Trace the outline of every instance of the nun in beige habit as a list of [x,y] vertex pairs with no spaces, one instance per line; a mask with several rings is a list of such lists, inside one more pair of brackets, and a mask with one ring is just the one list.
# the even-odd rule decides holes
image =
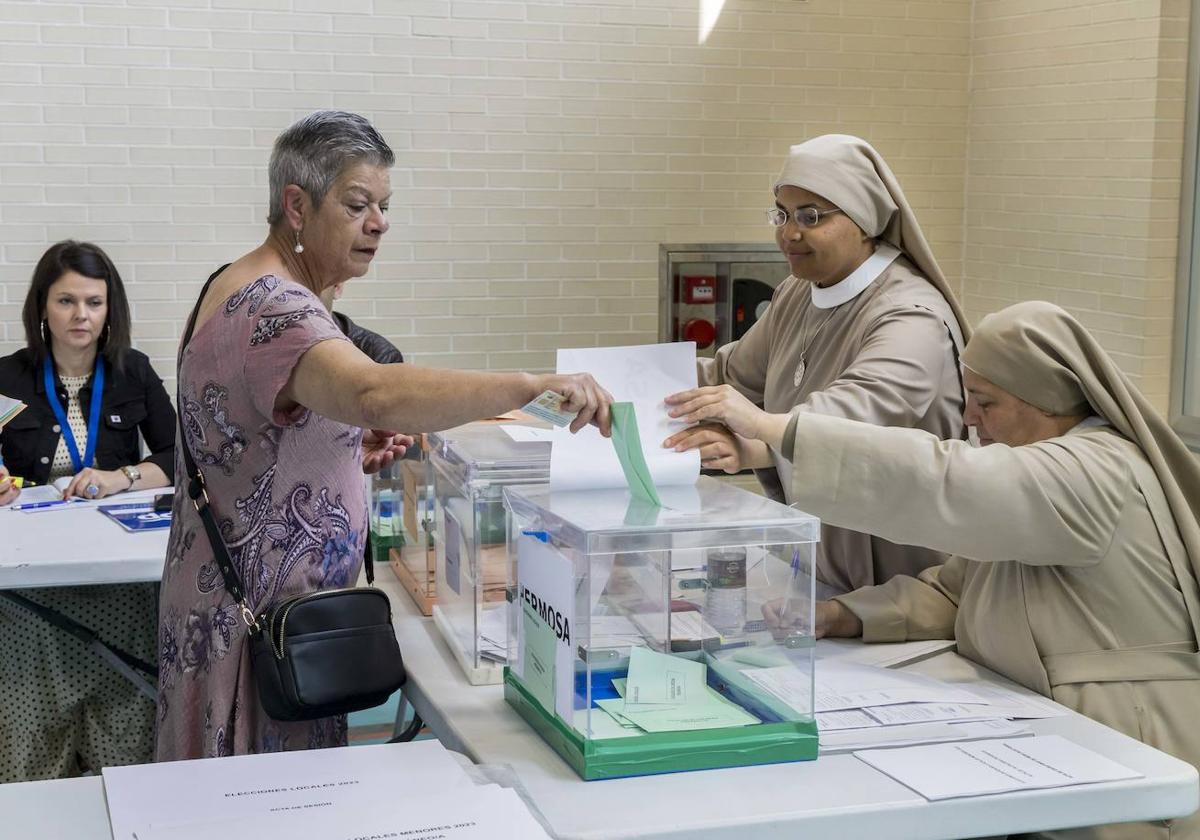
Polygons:
[[[983,320],[963,355],[969,399],[965,421],[979,430],[981,449],[960,441],[942,441],[920,430],[886,429],[810,413],[766,414],[728,388],[704,388],[672,397],[673,413],[691,421],[722,421],[741,435],[770,442],[793,460],[792,495],[800,507],[837,525],[954,555],[943,565],[818,604],[818,633],[883,642],[954,637],[960,653],[1056,701],[1194,765],[1200,765],[1200,656],[1196,651],[1200,630],[1200,466],[1193,455],[1080,324],[1062,309],[1044,302],[1014,305]],[[1110,826],[1048,835],[1114,839],[1200,837],[1200,815],[1165,823]]]
[[[792,272],[775,293],[766,314],[738,341],[721,347],[714,358],[698,360],[701,385],[728,384],[771,413],[808,412],[891,426],[922,429],[942,439],[963,439],[963,397],[959,360],[968,326],[893,173],[877,151],[858,137],[828,134],[792,147],[774,189],[776,206],[767,213]],[[906,546],[848,529],[825,526],[817,558],[817,577],[836,593],[884,581],[897,574],[915,574],[946,559],[928,548]],[[726,430],[709,426],[692,431],[674,441],[680,451],[699,447],[704,466],[730,470],[755,467],[768,494],[793,503],[790,460],[755,441],[738,440]]]

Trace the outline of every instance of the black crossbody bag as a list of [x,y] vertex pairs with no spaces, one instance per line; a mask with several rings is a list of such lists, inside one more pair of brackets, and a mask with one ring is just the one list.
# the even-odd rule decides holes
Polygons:
[[[227,590],[238,605],[250,637],[253,669],[261,703],[270,718],[283,721],[310,720],[378,706],[405,683],[406,674],[391,619],[390,603],[386,594],[373,586],[324,590],[286,597],[265,605],[257,615],[250,607],[216,520],[203,476],[189,450],[182,423],[184,402],[178,394],[179,441],[188,475],[187,492],[201,519]],[[208,279],[190,316],[180,350],[179,363],[192,336],[199,307],[218,272]],[[374,581],[369,562],[367,569],[368,585]]]

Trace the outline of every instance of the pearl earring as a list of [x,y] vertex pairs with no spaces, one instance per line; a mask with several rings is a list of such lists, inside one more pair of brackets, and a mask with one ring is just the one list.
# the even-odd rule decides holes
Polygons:
[[300,240],[300,231],[296,229],[295,234],[295,244],[293,249],[296,254],[300,254],[304,252],[304,247]]

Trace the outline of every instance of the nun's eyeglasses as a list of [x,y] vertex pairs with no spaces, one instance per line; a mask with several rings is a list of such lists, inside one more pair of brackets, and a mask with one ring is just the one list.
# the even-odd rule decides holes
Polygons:
[[776,227],[783,227],[790,217],[800,228],[812,228],[819,224],[822,218],[827,215],[842,212],[840,208],[821,209],[810,206],[796,208],[791,214],[786,211],[777,207],[766,210],[766,217],[771,224]]

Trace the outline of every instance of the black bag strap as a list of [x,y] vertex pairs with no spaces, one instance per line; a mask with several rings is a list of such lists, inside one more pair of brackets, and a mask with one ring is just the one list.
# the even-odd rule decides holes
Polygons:
[[180,370],[184,352],[192,337],[199,310],[204,299],[214,281],[227,266],[221,267],[208,278],[189,317],[177,359],[177,418],[179,443],[188,477],[186,488],[188,496],[200,517],[211,546],[214,558],[222,575],[227,590],[239,606],[242,618],[250,632],[258,632],[259,624],[245,597],[244,588],[234,569],[228,550],[213,513],[203,474],[198,467],[190,451],[183,426],[184,402],[182,397]]
[[86,646],[97,644],[101,645],[131,668],[153,678],[158,677],[158,668],[126,652],[120,648],[106,642],[97,633],[86,626],[57,611],[42,605],[14,591],[0,590],[0,598],[8,600],[22,607],[45,621],[69,634]]
[[[203,474],[196,464],[188,446],[183,425],[184,404],[180,387],[181,380],[180,371],[184,352],[192,337],[200,307],[214,281],[227,268],[226,264],[210,275],[203,287],[188,320],[177,358],[177,418],[179,441],[188,477],[187,492],[200,517],[227,590],[239,606],[243,620],[253,633],[259,629],[258,621],[246,600],[243,586],[235,571],[226,545],[212,511]],[[365,555],[365,570],[368,584],[373,584],[374,577],[370,543],[368,539]]]

